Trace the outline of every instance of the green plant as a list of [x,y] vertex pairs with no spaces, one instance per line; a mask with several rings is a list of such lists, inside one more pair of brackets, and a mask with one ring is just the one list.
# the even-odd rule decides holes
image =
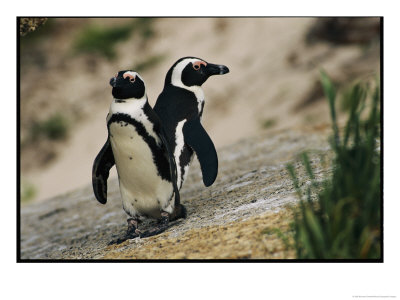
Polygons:
[[[303,165],[312,184],[306,186],[305,197],[293,165],[288,165],[287,169],[292,178],[295,189],[301,201],[294,221],[294,239],[298,258],[320,258],[365,259],[369,258],[376,259],[381,258],[381,232],[380,228],[381,218],[380,185],[381,187],[380,156],[378,141],[380,137],[380,95],[378,86],[373,89],[362,83],[355,84],[346,94],[348,105],[349,118],[342,132],[338,129],[335,106],[336,91],[328,76],[321,71],[321,81],[325,94],[329,101],[332,123],[333,135],[330,141],[334,154],[332,175],[320,185],[316,180],[307,154],[303,154]],[[366,119],[361,117],[367,113]],[[368,112],[365,110],[370,103]]]
[[115,46],[118,42],[126,40],[135,31],[139,32],[142,41],[146,41],[154,36],[154,31],[152,27],[153,18],[136,18],[124,25],[111,27],[103,27],[96,25],[89,25],[83,29],[76,39],[73,46],[75,53],[96,53],[102,55],[108,59],[112,59],[116,57]]
[[77,38],[74,44],[74,48],[76,52],[97,53],[102,55],[109,59],[114,58],[116,54],[114,48],[115,44],[119,42],[128,38],[133,28],[130,24],[128,25],[109,28],[104,28],[94,25],[90,25],[84,29]]
[[266,129],[270,128],[276,125],[276,120],[274,119],[269,119],[265,120],[262,124],[262,126],[265,130]]
[[21,202],[24,203],[31,201],[36,195],[37,194],[37,190],[36,187],[32,184],[28,182],[24,181],[22,181],[20,188],[21,198]]
[[35,122],[32,127],[32,133],[31,135],[33,139],[40,137],[45,137],[51,140],[58,140],[66,138],[68,132],[69,126],[68,122],[64,116],[60,113],[56,113],[47,119],[39,122]]
[[134,20],[133,25],[135,29],[139,31],[141,38],[145,41],[155,36],[155,32],[153,29],[153,24],[154,18],[150,18],[146,17],[144,18],[138,18]]

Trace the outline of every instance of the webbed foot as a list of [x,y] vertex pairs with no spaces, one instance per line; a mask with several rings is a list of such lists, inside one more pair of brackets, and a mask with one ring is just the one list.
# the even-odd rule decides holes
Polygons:
[[140,231],[138,228],[139,221],[138,219],[130,218],[128,220],[127,218],[128,227],[127,231],[124,237],[116,239],[110,242],[108,245],[119,244],[120,244],[126,241],[126,240],[133,239],[139,237],[140,237],[141,232]]
[[153,236],[161,233],[168,229],[169,225],[169,220],[170,218],[169,213],[165,212],[162,212],[161,215],[161,219],[156,227],[154,227],[146,231],[142,232],[140,232],[140,237],[143,238]]

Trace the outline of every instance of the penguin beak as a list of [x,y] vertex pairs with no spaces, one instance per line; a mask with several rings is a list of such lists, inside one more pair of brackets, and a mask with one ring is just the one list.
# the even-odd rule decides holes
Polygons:
[[220,65],[208,63],[206,67],[205,67],[207,72],[209,76],[216,75],[220,75],[225,74],[229,72],[229,68],[223,65]]
[[115,87],[116,85],[116,77],[112,77],[110,80],[110,82],[109,82],[112,87]]

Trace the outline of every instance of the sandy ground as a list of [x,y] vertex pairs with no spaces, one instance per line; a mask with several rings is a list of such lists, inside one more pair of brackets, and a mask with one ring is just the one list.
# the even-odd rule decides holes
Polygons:
[[[48,115],[53,111],[62,110],[71,105],[81,116],[72,128],[69,138],[62,146],[57,146],[57,157],[50,164],[22,169],[22,178],[35,186],[38,191],[35,201],[41,201],[90,183],[92,162],[106,139],[105,119],[111,98],[108,80],[117,70],[128,68],[153,55],[163,55],[163,60],[153,68],[142,73],[148,87],[149,101],[153,104],[162,88],[165,74],[174,61],[183,56],[198,56],[210,62],[224,64],[230,68],[230,73],[209,79],[203,86],[206,97],[206,103],[203,122],[218,149],[247,137],[288,128],[326,128],[329,123],[328,107],[324,101],[315,101],[306,105],[318,79],[320,68],[324,68],[331,76],[341,77],[344,70],[363,53],[359,46],[345,46],[333,48],[323,43],[308,47],[304,41],[304,35],[315,20],[310,18],[195,19],[178,19],[167,18],[155,20],[156,37],[143,47],[135,36],[117,46],[118,58],[111,62],[99,59],[95,67],[87,67],[92,58],[67,56],[68,47],[74,32],[85,21],[79,20],[69,31],[64,28],[64,38],[54,45],[48,42],[43,44],[50,52],[45,72],[40,73],[41,82],[33,84],[32,79],[40,75],[36,68],[29,68],[22,74],[21,97],[22,124],[26,121],[30,113]],[[22,161],[35,160],[35,151],[22,151]],[[98,23],[122,23],[128,20],[92,20]],[[368,68],[376,71],[379,64],[375,61]],[[265,121],[270,123],[269,128],[262,128]],[[69,61],[59,62],[65,56]],[[54,52],[62,53],[58,59]]]
[[[129,244],[135,244],[139,241],[129,240],[122,245],[110,245],[107,249],[107,253],[100,259],[124,259],[128,260],[145,259],[234,259],[293,259],[297,257],[294,249],[284,243],[281,235],[286,234],[289,238],[289,244],[294,243],[289,232],[293,213],[292,209],[288,208],[276,212],[272,212],[245,220],[240,220],[230,224],[222,225],[209,226],[199,229],[193,229],[178,237],[170,237],[170,233],[165,233],[161,236],[157,237],[151,237],[142,243],[140,247],[129,247]],[[197,241],[196,245],[193,241]]]

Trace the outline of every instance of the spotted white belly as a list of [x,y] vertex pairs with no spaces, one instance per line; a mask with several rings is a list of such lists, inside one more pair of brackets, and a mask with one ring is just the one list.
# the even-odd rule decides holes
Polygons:
[[151,216],[156,218],[160,216],[160,211],[163,210],[172,213],[174,201],[170,201],[173,191],[173,187],[171,183],[163,179],[158,175],[157,168],[154,163],[151,150],[148,145],[137,132],[134,126],[128,123],[122,122],[118,123],[114,122],[110,126],[110,139],[113,152],[119,177],[121,196],[124,209],[127,213],[133,217],[138,216]]

